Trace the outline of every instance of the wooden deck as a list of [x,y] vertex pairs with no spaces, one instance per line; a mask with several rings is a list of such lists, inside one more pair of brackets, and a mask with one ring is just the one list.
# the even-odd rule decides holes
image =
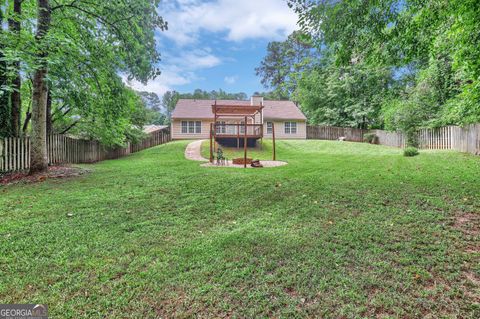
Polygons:
[[257,124],[224,124],[219,123],[215,124],[214,123],[213,134],[215,138],[251,138],[258,139],[263,137],[263,124]]

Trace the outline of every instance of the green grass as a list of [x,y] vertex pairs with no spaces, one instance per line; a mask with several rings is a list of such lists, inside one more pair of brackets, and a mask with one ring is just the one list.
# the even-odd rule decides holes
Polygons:
[[480,158],[447,151],[423,151],[415,158],[404,157],[401,150],[366,144],[307,140],[278,142],[278,158],[289,162],[288,166],[253,170],[200,167],[198,162],[184,160],[186,141],[169,143],[125,158],[87,166],[94,172],[77,178],[49,180],[42,183],[0,187],[0,303],[47,303],[52,318],[254,317],[393,318],[478,318],[480,314],[478,277],[480,278],[478,218],[480,207]]

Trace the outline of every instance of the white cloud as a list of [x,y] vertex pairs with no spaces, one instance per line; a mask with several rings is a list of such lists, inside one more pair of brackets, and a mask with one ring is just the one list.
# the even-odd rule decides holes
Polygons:
[[153,92],[161,96],[166,92],[172,89],[172,86],[186,84],[190,82],[190,79],[168,72],[162,72],[162,74],[156,78],[152,80],[148,81],[146,85],[136,80],[128,81],[126,77],[122,77],[125,84],[138,91],[142,91]]
[[296,29],[297,15],[287,6],[286,1],[280,0],[220,0],[212,1],[190,0],[165,0],[159,10],[169,24],[169,30],[162,34],[180,45],[185,45],[198,42],[200,31],[219,32],[225,32],[227,40],[234,41],[240,41],[253,38],[280,39],[285,37]]
[[[162,0],[158,10],[160,15],[164,17],[168,23],[168,31],[162,32],[158,31],[155,36],[162,55],[162,62],[158,65],[162,72],[160,76],[144,85],[136,81],[124,82],[135,89],[153,92],[161,95],[177,86],[185,85],[202,79],[196,75],[200,70],[215,67],[234,59],[226,56],[218,57],[203,41],[205,37],[218,36],[228,41],[231,50],[242,48],[246,45],[240,41],[260,38],[270,40],[280,40],[285,38],[296,28],[297,16],[287,5],[285,0]],[[239,80],[237,75],[226,75],[223,81],[228,85],[233,85]],[[174,41],[175,45],[162,41],[165,37]]]
[[172,56],[167,54],[164,59],[164,62],[186,69],[192,70],[208,68],[214,67],[218,65],[222,62],[220,58],[212,54],[210,48],[204,49],[195,49],[190,51],[184,52],[177,56]]
[[124,82],[135,90],[153,92],[159,95],[163,95],[166,91],[171,90],[175,86],[188,84],[195,80],[200,79],[195,73],[196,70],[214,67],[222,63],[222,60],[218,57],[212,54],[209,48],[193,50],[184,52],[183,52],[177,56],[173,56],[169,54],[165,54],[162,59],[162,65],[160,65],[161,75],[154,79],[149,81],[146,85],[140,82],[134,80],[128,81],[126,77],[123,77]]
[[231,85],[236,84],[234,83],[238,80],[238,76],[234,75],[236,76],[227,76],[224,78],[224,82],[227,84]]

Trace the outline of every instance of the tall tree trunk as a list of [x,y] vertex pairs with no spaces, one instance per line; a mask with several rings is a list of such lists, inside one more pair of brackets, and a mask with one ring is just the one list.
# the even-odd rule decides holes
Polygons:
[[22,129],[23,134],[26,135],[29,123],[31,119],[31,115],[30,106],[25,113],[25,118],[24,123]]
[[48,89],[47,97],[46,116],[46,133],[48,137],[51,133],[52,135],[52,112],[51,108],[52,104],[51,93],[50,89]]
[[[13,63],[13,67],[15,70],[15,75],[12,81],[11,105],[11,134],[14,136],[20,136],[21,114],[21,94],[20,92],[21,88],[20,61],[16,61]],[[13,8],[14,12],[14,17],[9,19],[8,24],[9,24],[9,28],[12,33],[16,34],[17,38],[20,36],[20,30],[21,26],[20,21],[21,10],[22,0],[14,0]]]
[[[32,114],[31,113],[32,99],[30,99],[30,102],[25,113],[25,117],[22,129],[23,135],[26,135],[27,131],[31,118]],[[29,91],[29,95],[32,96],[32,86],[30,85],[28,85]],[[28,82],[26,83],[30,83],[32,82]]]
[[48,90],[46,80],[48,69],[47,59],[48,55],[48,50],[44,41],[46,35],[49,30],[51,17],[51,9],[49,4],[49,0],[37,0],[38,9],[36,43],[38,50],[36,57],[38,65],[39,65],[34,74],[33,82],[32,105],[32,131],[31,140],[30,169],[29,174],[33,174],[46,171],[48,167],[46,139],[46,116],[47,96]]
[[[10,95],[8,91],[0,89],[0,137],[10,136],[10,106],[9,99]],[[8,85],[7,69],[7,65],[3,58],[4,57],[2,53],[3,46],[4,45],[0,44],[0,87]],[[0,8],[0,36],[3,32],[3,12]]]

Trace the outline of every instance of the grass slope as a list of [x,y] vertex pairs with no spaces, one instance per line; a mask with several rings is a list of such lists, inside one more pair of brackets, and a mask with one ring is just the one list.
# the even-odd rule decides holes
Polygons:
[[51,180],[37,184],[14,185],[0,188],[0,302],[5,303],[47,303],[53,318],[182,317],[301,317],[347,318],[370,317],[393,318],[443,317],[478,318],[480,314],[478,213],[480,208],[480,159],[472,156],[451,152],[423,152],[416,158],[404,158],[398,149],[362,144],[307,140],[278,142],[278,158],[290,162],[284,167],[253,170],[198,167],[200,163],[184,160],[186,141],[167,144],[121,159],[89,165],[95,172],[75,179]]

